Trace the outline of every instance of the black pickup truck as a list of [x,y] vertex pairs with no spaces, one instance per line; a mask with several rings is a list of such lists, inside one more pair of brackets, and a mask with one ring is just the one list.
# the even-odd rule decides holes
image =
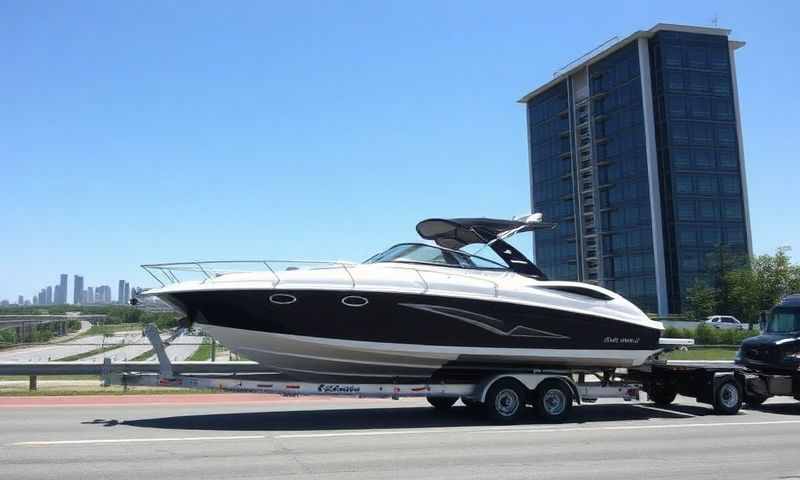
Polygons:
[[796,372],[800,369],[800,294],[786,296],[782,301],[768,312],[765,328],[761,335],[747,339],[742,344],[736,358],[736,363],[750,369],[773,374],[790,374]]

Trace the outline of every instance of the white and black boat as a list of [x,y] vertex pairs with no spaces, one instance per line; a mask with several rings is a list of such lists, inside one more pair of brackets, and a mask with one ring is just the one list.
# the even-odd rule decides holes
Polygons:
[[[262,272],[222,271],[238,265],[230,262],[198,262],[142,266],[162,283],[162,287],[146,291],[143,295],[154,295],[184,312],[190,322],[199,324],[233,352],[299,379],[427,378],[491,370],[539,367],[575,367],[598,369],[637,366],[661,351],[659,341],[663,326],[620,295],[595,285],[550,280],[528,259],[503,239],[513,234],[545,227],[538,214],[520,220],[472,219],[426,219],[417,225],[418,234],[436,244],[410,243],[398,244],[360,264],[293,262],[286,268],[279,268],[284,262],[259,261]],[[486,244],[499,257],[496,261],[460,250],[471,244]],[[187,271],[200,272],[200,280],[181,280],[180,275]]]

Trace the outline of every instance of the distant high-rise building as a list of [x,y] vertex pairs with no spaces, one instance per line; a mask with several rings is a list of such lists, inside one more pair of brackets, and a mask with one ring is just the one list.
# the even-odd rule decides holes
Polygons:
[[117,303],[122,304],[124,301],[124,287],[125,281],[123,280],[119,280],[118,283],[118,288]]
[[87,304],[91,304],[95,303],[95,297],[94,288],[92,287],[87,287],[86,294],[86,302]]
[[111,304],[111,287],[104,285],[101,286],[97,286],[94,291],[94,303],[99,304]]
[[59,295],[57,296],[55,300],[57,304],[67,304],[68,278],[68,274],[60,274],[60,280],[58,288]]
[[84,278],[78,275],[74,275],[73,300],[73,304],[81,304],[83,293],[84,287],[83,289]]
[[45,289],[41,289],[39,293],[38,294],[38,304],[41,305],[45,305],[46,303],[46,293]]
[[130,295],[131,291],[130,290],[130,286],[129,282],[126,281],[124,284],[124,289],[123,302],[124,304],[128,304],[130,300]]
[[53,304],[53,289],[51,286],[47,286],[45,290],[46,291],[45,298],[45,303],[49,305]]
[[17,304],[20,305],[24,305],[24,299],[22,295],[19,295]]

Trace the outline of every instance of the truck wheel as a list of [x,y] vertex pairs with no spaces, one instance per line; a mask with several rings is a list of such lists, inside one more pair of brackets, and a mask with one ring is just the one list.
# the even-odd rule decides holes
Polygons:
[[733,379],[728,379],[721,382],[716,388],[713,405],[715,412],[719,414],[730,415],[736,414],[740,409],[742,402],[742,393],[737,381]]
[[537,412],[541,419],[548,422],[560,422],[567,418],[571,410],[573,401],[573,395],[569,387],[559,380],[550,379],[543,382],[537,387],[534,402]]
[[763,397],[765,396],[751,394],[749,395],[745,394],[744,401],[748,406],[752,408],[756,408],[762,405],[766,401],[768,397]]
[[659,406],[669,406],[675,399],[677,395],[677,391],[671,385],[660,383],[656,383],[647,391],[648,397],[652,402]]
[[449,397],[431,396],[427,396],[427,401],[437,410],[446,410],[453,406],[456,401],[457,401],[457,397]]
[[486,395],[485,407],[487,411],[489,419],[494,422],[510,424],[519,421],[525,412],[525,403],[528,391],[521,383],[516,380],[509,378],[496,380],[489,390]]

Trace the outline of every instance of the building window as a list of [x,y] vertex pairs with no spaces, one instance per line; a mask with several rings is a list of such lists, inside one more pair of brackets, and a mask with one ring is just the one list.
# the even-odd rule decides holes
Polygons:
[[726,230],[725,235],[725,239],[727,244],[732,245],[743,245],[745,236],[744,235],[744,231],[739,227],[734,227]]
[[706,195],[715,193],[716,189],[714,180],[712,177],[704,176],[696,176],[695,179],[696,190],[698,194],[702,194]]
[[715,246],[719,244],[721,239],[721,233],[719,229],[711,227],[707,227],[702,229],[702,243],[707,246]]
[[723,204],[723,218],[730,220],[740,220],[742,217],[742,210],[739,201],[724,201]]
[[710,200],[702,200],[698,202],[698,209],[699,215],[698,215],[701,220],[714,220],[716,217],[714,202]]
[[709,89],[708,75],[704,72],[691,71],[689,74],[689,89],[695,92],[702,93],[706,93]]
[[713,118],[716,120],[733,120],[734,117],[732,104],[730,100],[726,98],[714,98],[712,104]]
[[731,93],[731,87],[729,78],[727,76],[719,75],[713,75],[711,78],[711,88],[713,93],[717,95],[727,95]]
[[717,70],[727,70],[729,63],[728,49],[724,48],[716,47],[711,47],[710,52],[711,68]]
[[676,193],[681,194],[690,194],[693,190],[691,177],[686,175],[680,175],[676,177],[675,189]]
[[681,118],[686,117],[686,99],[684,96],[676,95],[671,95],[667,97],[668,110],[670,117]]
[[693,155],[695,168],[700,169],[706,170],[710,169],[714,169],[715,165],[713,152],[709,150],[694,150]]
[[667,89],[673,91],[680,91],[684,90],[684,80],[683,73],[675,71],[667,71]]
[[687,50],[688,67],[697,68],[706,68],[708,63],[707,56],[707,52],[705,46],[690,46]]
[[717,152],[719,160],[720,169],[725,169],[729,170],[737,168],[737,162],[736,153],[733,151],[727,151],[723,150]]
[[671,157],[672,165],[674,169],[690,169],[690,153],[688,150],[680,149],[673,149],[671,152]]
[[687,125],[682,123],[676,123],[671,126],[671,140],[673,144],[684,145],[689,144],[689,130]]
[[687,228],[681,228],[679,231],[679,239],[680,245],[685,246],[694,246],[696,243],[696,233],[694,230]]
[[725,126],[718,126],[717,129],[718,144],[722,146],[726,146],[730,147],[735,145],[736,141],[735,131],[733,127]]
[[677,211],[677,215],[679,220],[684,221],[690,221],[695,219],[694,204],[690,201],[682,201],[678,202]]
[[705,146],[709,146],[713,144],[713,131],[711,125],[696,123],[692,125],[692,144],[695,145]]
[[731,195],[740,193],[740,182],[738,176],[725,176],[721,178],[722,188],[723,194],[731,194]]
[[691,117],[699,119],[710,119],[711,115],[711,103],[709,97],[691,97]]
[[666,66],[682,67],[682,48],[679,46],[665,45],[663,49],[664,53],[664,62]]

